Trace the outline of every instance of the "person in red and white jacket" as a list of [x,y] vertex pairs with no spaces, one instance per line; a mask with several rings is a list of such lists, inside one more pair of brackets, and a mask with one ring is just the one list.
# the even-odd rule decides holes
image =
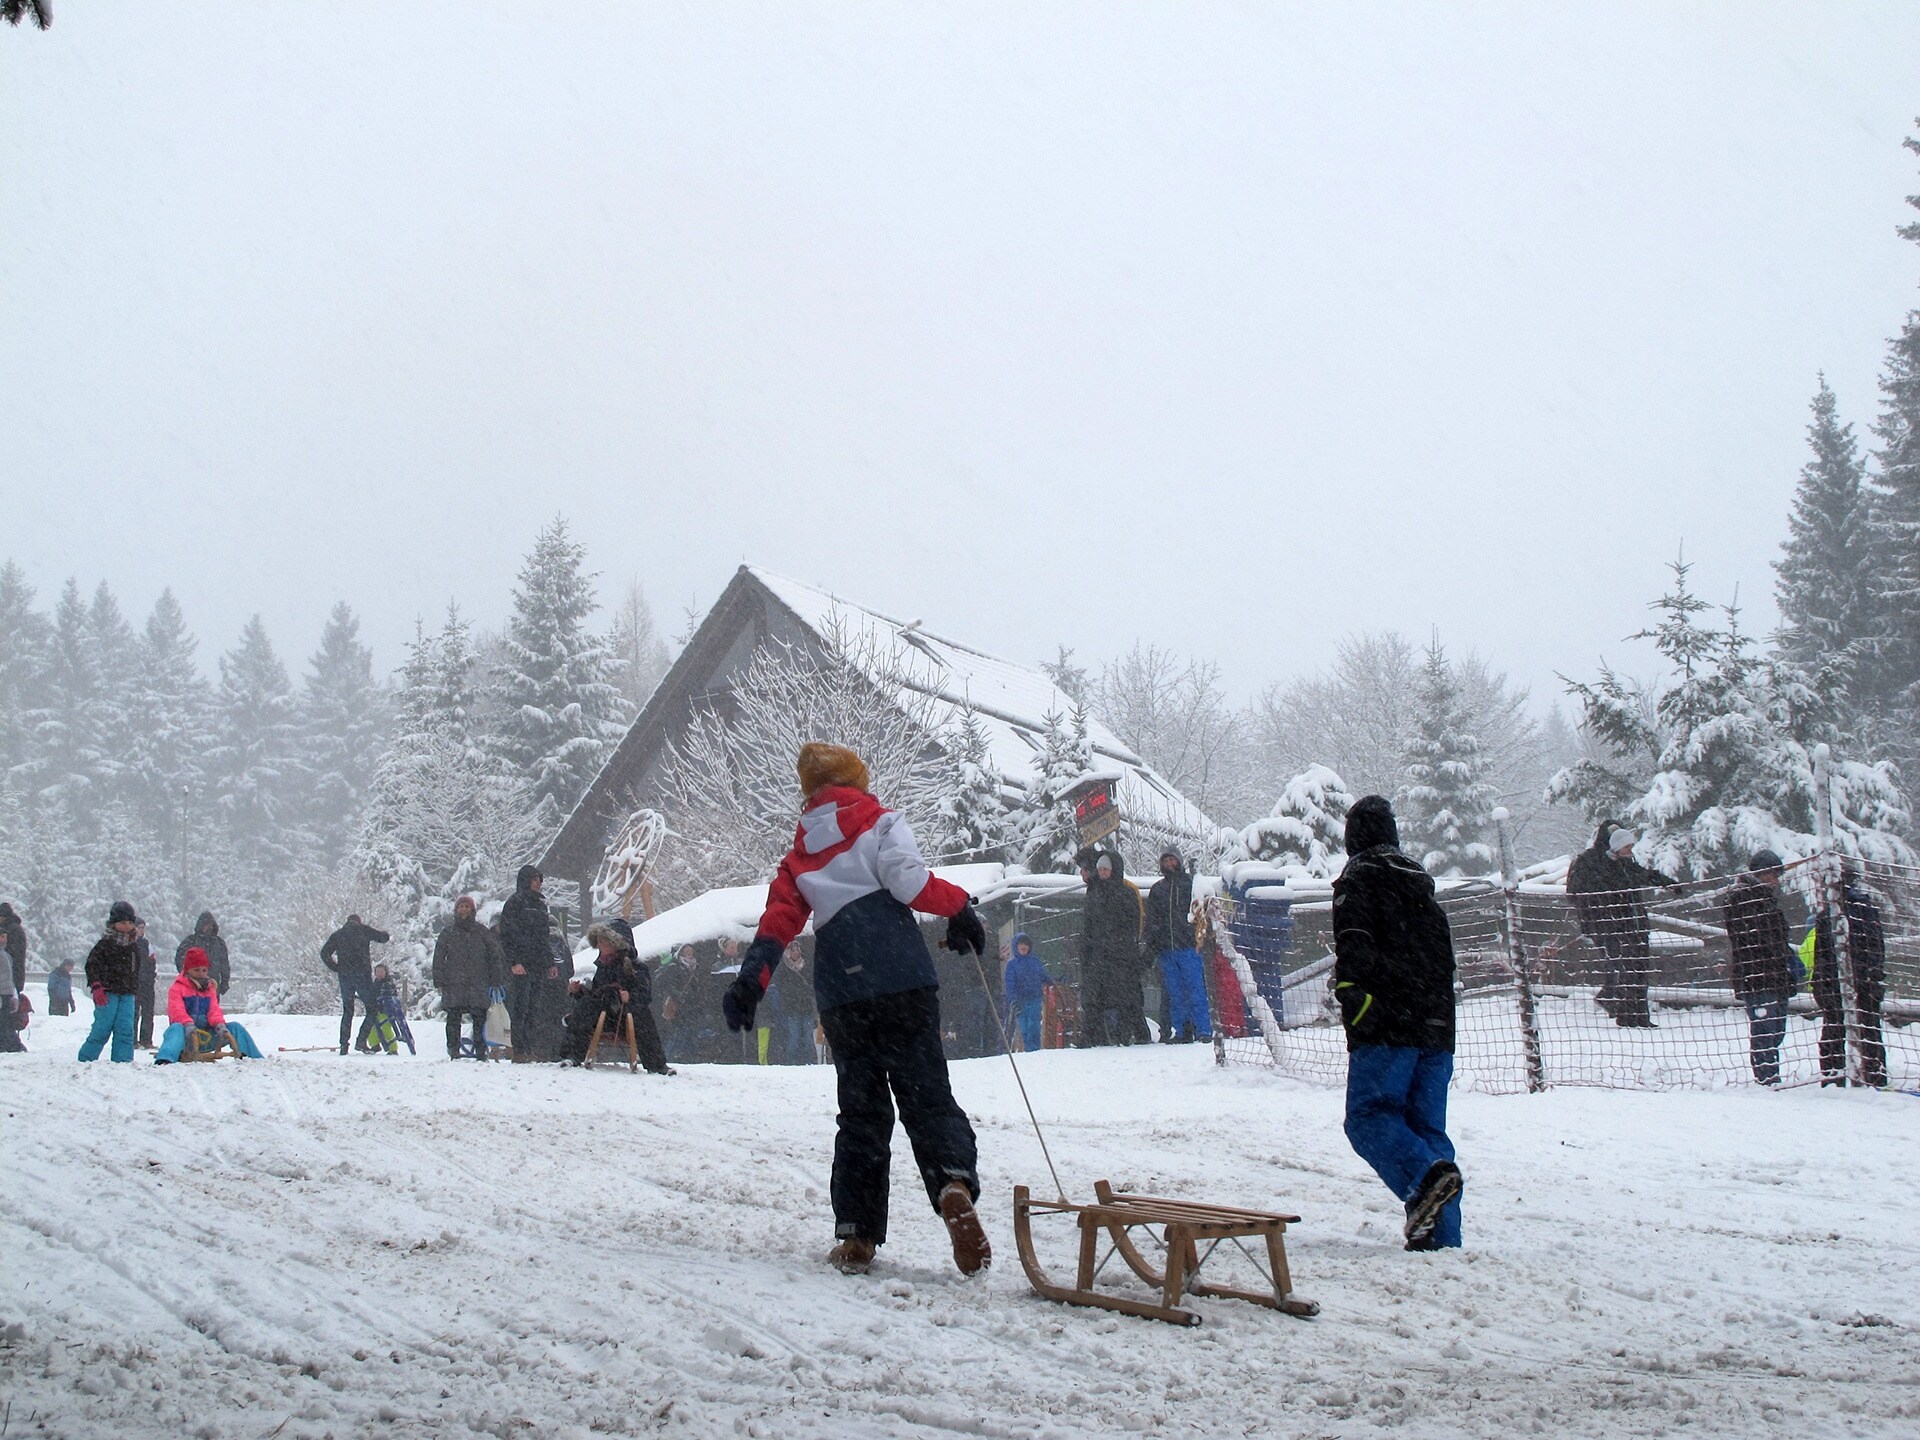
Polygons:
[[837,1071],[839,1111],[831,1190],[838,1242],[827,1259],[845,1273],[865,1273],[886,1237],[891,1136],[896,1102],[930,1199],[947,1226],[956,1264],[963,1273],[976,1273],[990,1264],[991,1249],[974,1207],[979,1195],[976,1138],[952,1092],[941,1042],[936,973],[913,911],[949,918],[946,948],[982,954],[986,931],[966,892],[932,875],[904,818],[886,808],[868,791],[869,773],[857,754],[843,747],[811,741],[802,747],[797,765],[804,805],[793,847],[777,868],[754,942],[722,1004],[730,1029],[747,1031],[782,953],[812,918],[815,930],[813,980],[819,1013]]

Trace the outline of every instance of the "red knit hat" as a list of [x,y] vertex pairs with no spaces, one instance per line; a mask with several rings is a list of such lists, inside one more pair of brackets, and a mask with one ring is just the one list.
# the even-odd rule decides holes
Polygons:
[[206,969],[210,967],[209,957],[203,948],[195,946],[186,949],[181,956],[180,970],[183,972],[197,968]]

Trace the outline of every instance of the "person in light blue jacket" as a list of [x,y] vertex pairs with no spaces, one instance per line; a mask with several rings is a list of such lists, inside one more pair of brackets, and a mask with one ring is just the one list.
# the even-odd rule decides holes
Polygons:
[[1023,1051],[1032,1052],[1042,1048],[1042,1021],[1045,988],[1055,982],[1035,952],[1031,938],[1023,932],[1013,936],[1012,948],[1005,972],[1004,987],[1007,1005],[1018,1027]]

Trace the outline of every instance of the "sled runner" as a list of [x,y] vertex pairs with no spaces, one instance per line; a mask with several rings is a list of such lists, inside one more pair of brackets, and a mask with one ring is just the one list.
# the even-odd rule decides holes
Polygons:
[[586,1068],[592,1068],[598,1058],[602,1044],[624,1045],[630,1072],[637,1072],[639,1067],[634,1020],[632,1014],[623,1011],[611,1030],[607,1028],[607,1013],[603,1010],[596,1018],[594,1029],[588,1044],[584,1064]]
[[[1300,1217],[1113,1191],[1108,1180],[1096,1182],[1097,1202],[1084,1205],[1065,1200],[1034,1200],[1027,1186],[1014,1187],[1014,1229],[1021,1262],[1034,1289],[1042,1298],[1191,1326],[1200,1324],[1203,1316],[1181,1305],[1186,1295],[1240,1299],[1301,1317],[1317,1315],[1320,1305],[1294,1295],[1284,1248],[1284,1231]],[[1079,1233],[1078,1270],[1074,1285],[1056,1284],[1037,1260],[1030,1223],[1034,1214],[1073,1214]],[[1217,1248],[1231,1241],[1271,1283],[1271,1292],[1204,1283],[1199,1274]],[[1161,1292],[1160,1304],[1103,1293],[1095,1289],[1101,1271],[1116,1252],[1139,1279]],[[1161,1227],[1166,1258],[1164,1272],[1155,1268],[1136,1243],[1133,1231]],[[1242,1239],[1264,1240],[1267,1264],[1241,1243]],[[1103,1230],[1112,1243],[1105,1258],[1097,1256]]]
[[230,1034],[224,1042],[216,1041],[214,1033],[195,1027],[189,1034],[179,1059],[184,1062],[199,1062],[216,1061],[222,1058],[241,1058],[237,1045]]

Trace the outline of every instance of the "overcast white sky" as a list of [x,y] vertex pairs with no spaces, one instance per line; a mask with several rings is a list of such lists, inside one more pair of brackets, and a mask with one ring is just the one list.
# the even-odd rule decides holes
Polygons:
[[0,28],[0,539],[50,600],[65,575],[110,580],[135,619],[171,583],[212,659],[255,609],[297,667],[336,597],[359,607],[383,667],[450,596],[493,625],[535,529],[558,511],[582,529],[607,590],[637,574],[669,630],[748,558],[1025,660],[1063,641],[1099,657],[1142,637],[1221,659],[1238,692],[1321,665],[1344,632],[1386,626],[1482,649],[1546,693],[1637,626],[1682,540],[1709,594],[1740,593],[1769,624],[1772,571],[1819,369],[1864,431],[1886,338],[1920,297],[1920,251],[1894,237],[1920,176],[1900,142],[1920,113],[1920,5],[943,5],[635,3],[169,4],[61,0],[52,32]]

